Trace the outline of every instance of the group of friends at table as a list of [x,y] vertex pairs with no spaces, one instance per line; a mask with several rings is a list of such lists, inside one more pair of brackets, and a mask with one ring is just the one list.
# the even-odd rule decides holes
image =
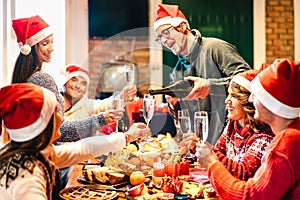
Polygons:
[[[178,56],[178,61],[171,75],[171,81],[185,79],[195,82],[192,91],[182,100],[166,96],[170,112],[176,120],[176,112],[182,108],[187,108],[191,113],[200,110],[208,111],[210,121],[208,143],[202,143],[193,135],[185,137],[183,143],[190,143],[197,147],[191,150],[196,154],[199,164],[207,169],[210,182],[221,199],[297,199],[300,195],[300,156],[299,152],[300,138],[300,93],[297,92],[300,85],[300,62],[284,59],[276,59],[273,63],[263,64],[256,70],[252,69],[240,55],[234,46],[220,39],[202,37],[198,30],[190,29],[188,21],[177,5],[159,4],[154,26],[157,41]],[[110,151],[121,149],[133,141],[151,136],[150,128],[142,123],[134,123],[126,133],[105,134],[95,135],[99,128],[120,119],[124,110],[111,110],[111,98],[100,100],[88,99],[85,94],[90,81],[88,71],[76,65],[71,65],[66,68],[66,80],[61,94],[53,77],[42,70],[42,63],[50,62],[53,49],[53,33],[47,23],[37,15],[27,18],[15,19],[11,21],[21,50],[16,61],[12,78],[12,84],[1,88],[0,93],[0,117],[3,128],[10,138],[0,149],[0,199],[59,199],[58,193],[61,188],[61,180],[60,169],[69,167],[81,161],[102,155]],[[137,92],[135,86],[127,86],[122,90],[121,98],[127,99]],[[58,142],[69,142],[58,146]]]

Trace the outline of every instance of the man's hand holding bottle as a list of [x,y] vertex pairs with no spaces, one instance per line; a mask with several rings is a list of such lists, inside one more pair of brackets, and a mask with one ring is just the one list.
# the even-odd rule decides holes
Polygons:
[[201,78],[192,76],[187,76],[189,77],[185,77],[185,80],[189,80],[194,82],[194,86],[191,91],[187,96],[182,99],[184,100],[195,100],[201,98],[203,99],[204,98],[209,95],[210,92],[209,83],[206,79]]

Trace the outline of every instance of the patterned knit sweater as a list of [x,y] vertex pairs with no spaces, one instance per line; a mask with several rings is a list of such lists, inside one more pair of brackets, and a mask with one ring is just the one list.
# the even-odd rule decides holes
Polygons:
[[[103,114],[99,114],[97,115],[92,115],[91,117],[81,120],[71,120],[73,121],[64,120],[60,128],[61,136],[57,141],[60,142],[67,142],[76,141],[82,138],[85,138],[89,136],[95,135],[100,126],[106,125],[106,123]],[[64,111],[64,98],[60,93],[53,77],[43,71],[38,71],[29,77],[28,82],[33,83],[42,87],[46,88],[55,93],[56,98],[58,103],[58,109],[63,115]]]
[[251,177],[253,177],[255,173],[261,164],[261,159],[265,152],[269,144],[275,135],[269,127],[267,127],[258,133],[247,127],[238,127],[238,121],[234,121],[230,120],[227,125],[215,146],[214,150],[218,158],[224,165],[228,170],[234,177],[242,180],[246,180]]
[[67,144],[57,145],[59,146],[52,145],[52,150],[49,158],[47,160],[40,155],[38,157],[34,158],[26,153],[16,154],[8,159],[0,161],[0,200],[51,200],[51,192],[53,195],[53,200],[60,199],[57,194],[58,191],[51,191],[55,182],[54,179],[58,180],[58,177],[54,178],[54,174],[48,173],[52,170],[67,167],[94,157],[99,156],[105,153],[122,149],[126,146],[126,140],[123,133],[118,133],[105,136],[96,136],[83,139],[75,142],[71,142]]
[[235,179],[228,171],[221,162],[216,162],[208,167],[208,174],[211,182],[220,197],[224,200],[228,199],[232,200],[249,199],[270,199],[274,200],[281,199],[300,199],[300,122],[300,118],[298,118],[285,130],[278,134],[274,137],[262,159],[262,165],[257,171],[254,177],[244,181]]

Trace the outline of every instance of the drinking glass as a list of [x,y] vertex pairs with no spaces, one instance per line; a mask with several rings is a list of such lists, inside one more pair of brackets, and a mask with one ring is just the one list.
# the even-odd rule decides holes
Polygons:
[[[128,63],[124,65],[124,75],[128,86],[134,86],[135,84],[135,73],[136,69],[135,65],[131,63]],[[131,95],[133,96],[130,96],[129,101],[133,99],[135,99],[135,95]],[[126,101],[125,103],[127,103]]]
[[147,94],[144,95],[143,104],[143,115],[145,120],[147,124],[147,126],[149,125],[149,121],[150,121],[154,114],[155,102],[155,100],[154,96]]
[[[185,142],[189,150],[191,147],[192,142],[191,140],[186,138],[187,136],[189,139],[189,135],[192,134],[191,125],[190,115],[188,109],[180,109],[182,110],[178,110],[178,125],[179,123],[180,130],[182,134],[182,138]],[[191,153],[189,152],[185,155],[188,157],[192,156],[191,155]]]
[[[118,92],[114,92],[113,95],[112,105],[112,109],[116,110],[120,110],[124,109],[124,98],[123,100],[120,96],[120,91],[116,91]],[[118,128],[119,120],[116,120],[116,132],[118,132]]]
[[194,115],[194,125],[195,133],[199,139],[200,142],[205,143],[207,139],[208,135],[208,123],[209,125],[208,118],[208,113],[205,111],[196,111]]
[[135,72],[136,68],[134,64],[130,63],[128,63],[124,65],[124,73],[126,81],[129,86],[131,85],[135,85]]
[[183,134],[187,133],[191,133],[191,124],[189,112],[187,109],[183,109],[178,111],[178,120],[180,128]]

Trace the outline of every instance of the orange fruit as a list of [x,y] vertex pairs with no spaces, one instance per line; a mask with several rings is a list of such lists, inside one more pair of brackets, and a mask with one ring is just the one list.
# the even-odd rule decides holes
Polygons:
[[144,173],[140,171],[135,171],[131,173],[130,178],[130,183],[134,186],[144,183],[146,178],[145,177]]
[[134,152],[138,151],[138,150],[137,146],[133,144],[130,144],[126,146],[126,150],[129,152]]

